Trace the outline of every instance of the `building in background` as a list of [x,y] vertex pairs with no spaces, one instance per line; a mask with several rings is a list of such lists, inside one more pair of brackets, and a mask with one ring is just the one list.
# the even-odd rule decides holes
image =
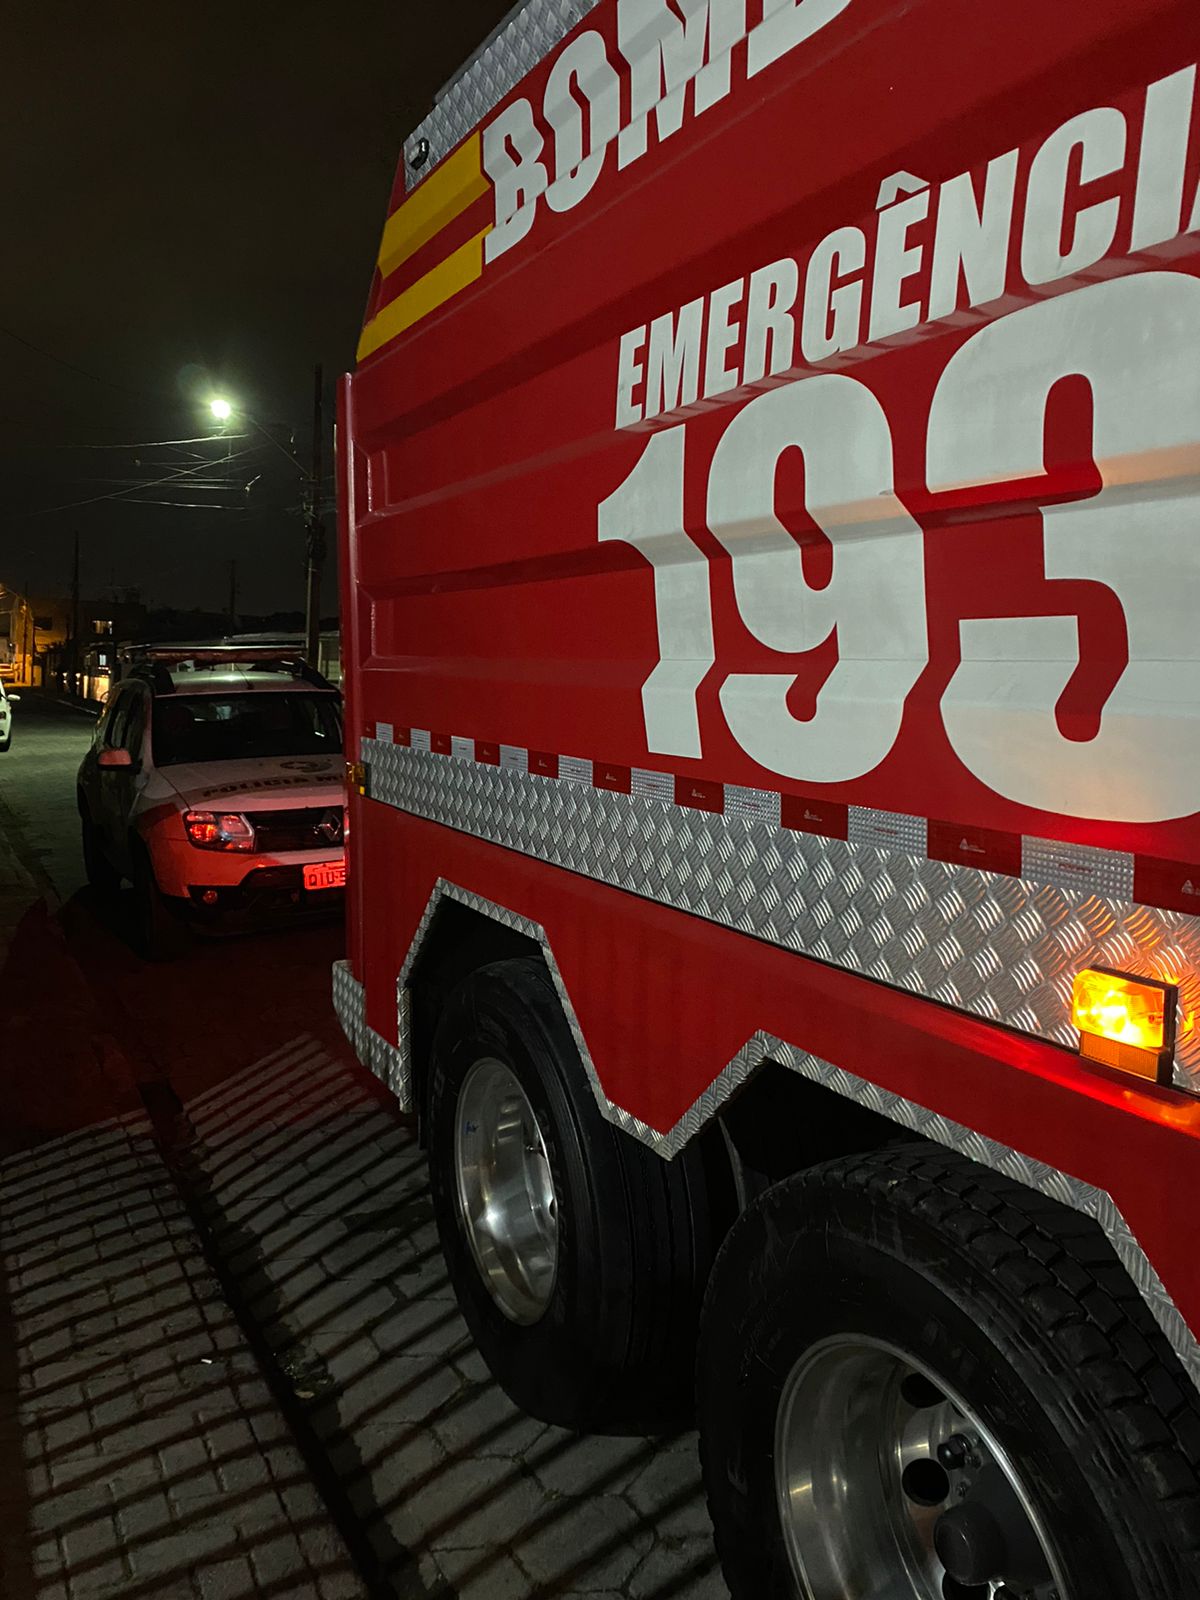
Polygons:
[[33,625],[32,609],[24,595],[0,584],[0,679],[8,684],[29,684],[28,667],[31,650],[28,641]]
[[[107,695],[120,645],[138,641],[213,641],[226,638],[281,645],[302,653],[305,641],[300,614],[284,613],[239,619],[247,631],[228,632],[228,617],[199,610],[148,610],[136,589],[98,600],[78,601],[78,640],[72,640],[73,602],[70,596],[29,596],[0,582],[0,680],[13,686],[36,687],[49,686],[99,702]],[[340,640],[337,619],[327,619],[319,635],[317,669],[336,684],[341,679]]]
[[31,596],[0,582],[0,675],[7,683],[30,687],[49,685],[93,700],[105,697],[115,657],[115,641],[141,633],[148,613],[136,589],[99,599],[80,598],[77,606],[70,596]]

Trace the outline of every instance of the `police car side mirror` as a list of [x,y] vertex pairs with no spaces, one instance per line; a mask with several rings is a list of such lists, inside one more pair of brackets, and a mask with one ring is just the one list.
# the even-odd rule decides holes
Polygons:
[[21,695],[16,693],[9,693],[6,698],[10,704],[14,704],[19,703],[21,699]]
[[101,749],[97,761],[98,766],[103,769],[114,769],[118,768],[131,769],[134,765],[131,753],[126,749],[119,747]]

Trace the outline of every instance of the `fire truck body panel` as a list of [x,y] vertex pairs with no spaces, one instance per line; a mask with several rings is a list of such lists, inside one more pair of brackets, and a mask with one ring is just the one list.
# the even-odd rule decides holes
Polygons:
[[638,937],[630,937],[627,895],[384,805],[365,805],[356,848],[389,891],[381,900],[364,990],[346,966],[338,972],[339,1010],[360,1054],[405,1102],[411,1086],[406,1041],[396,1033],[407,974],[431,915],[443,897],[457,899],[542,941],[604,1109],[623,1128],[668,1155],[695,1133],[764,1059],[778,1060],[815,1082],[1069,1204],[1101,1223],[1187,1369],[1200,1383],[1200,1356],[1192,1330],[1200,1325],[1193,1231],[1180,1214],[1179,1198],[1192,1183],[1200,1137],[1200,1106],[1156,1087],[1121,1083],[1087,1068],[1061,1049],[974,1019],[651,904],[640,905]]
[[[1200,13],[1175,0],[981,8],[958,1],[810,0],[766,9],[721,1],[681,8],[601,0],[539,38],[517,18],[408,143],[368,309],[359,369],[342,392],[341,451],[347,722],[365,793],[353,802],[348,955],[335,987],[347,1033],[404,1102],[414,1095],[408,981],[438,907],[455,900],[541,943],[604,1114],[666,1156],[676,1153],[766,1058],[1091,1216],[1103,1227],[1190,1374],[1200,1381],[1200,1293],[1181,1205],[1200,1169],[1200,1040],[1189,1024],[1200,994],[1200,882],[1196,486],[1200,462],[1200,108],[1195,97]],[[1073,974],[1095,964],[1173,980],[1182,991],[1173,1087],[1081,1063],[1069,1006]]]

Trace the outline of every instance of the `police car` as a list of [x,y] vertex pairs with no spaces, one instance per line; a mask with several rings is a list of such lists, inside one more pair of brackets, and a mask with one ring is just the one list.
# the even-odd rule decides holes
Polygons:
[[149,957],[169,955],[180,945],[186,924],[237,926],[281,910],[292,915],[340,904],[344,894],[346,816],[339,691],[295,655],[243,645],[140,647],[124,662],[77,777],[84,861],[89,882],[99,894],[113,894],[125,878],[134,885],[139,943]]

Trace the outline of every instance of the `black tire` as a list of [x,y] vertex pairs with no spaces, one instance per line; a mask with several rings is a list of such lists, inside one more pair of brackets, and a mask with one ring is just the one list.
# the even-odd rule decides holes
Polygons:
[[133,871],[132,877],[134,909],[133,937],[136,950],[146,961],[159,962],[171,960],[184,952],[188,942],[188,932],[181,920],[172,913],[157,885],[150,856],[143,845],[136,841],[131,848]]
[[[480,968],[458,986],[446,1003],[435,1034],[428,1097],[429,1150],[432,1190],[442,1247],[459,1304],[489,1369],[514,1402],[536,1418],[576,1429],[646,1431],[676,1426],[691,1414],[696,1327],[712,1251],[707,1188],[699,1154],[687,1149],[669,1163],[602,1118],[547,969],[536,959],[515,959]],[[518,1325],[503,1313],[483,1280],[459,1215],[455,1133],[460,1088],[473,1065],[486,1057],[502,1061],[518,1079],[542,1132],[557,1202],[558,1264],[547,1308],[532,1325]]]
[[6,753],[10,748],[12,740],[11,732],[9,735],[0,741],[0,753]]
[[[786,1381],[802,1353],[839,1334],[887,1342],[955,1388],[1014,1462],[1055,1546],[1070,1600],[1191,1600],[1200,1593],[1200,1409],[1193,1389],[1101,1231],[1084,1217],[950,1153],[923,1144],[830,1164],[773,1186],[737,1221],[720,1252],[704,1305],[698,1372],[702,1465],[721,1559],[734,1600],[791,1600],[799,1592],[783,1542],[775,1482],[775,1423]],[[899,1580],[889,1595],[909,1595]]]
[[81,846],[86,877],[89,885],[96,896],[101,899],[110,899],[117,893],[120,883],[120,875],[105,854],[99,831],[91,818],[81,794],[79,798],[79,806],[81,829]]

